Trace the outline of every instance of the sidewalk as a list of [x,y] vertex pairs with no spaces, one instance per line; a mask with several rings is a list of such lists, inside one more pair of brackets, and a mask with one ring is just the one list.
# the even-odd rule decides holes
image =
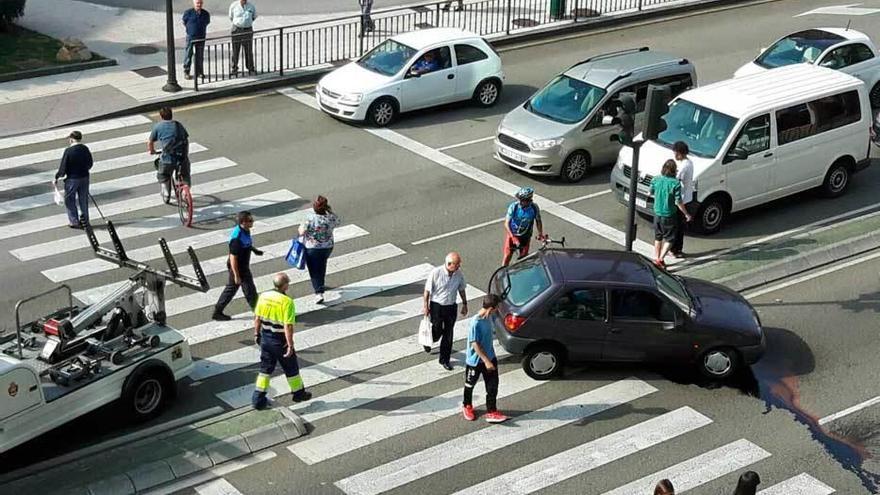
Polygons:
[[[162,92],[167,72],[164,35],[165,13],[103,6],[75,0],[29,0],[20,25],[57,38],[73,37],[82,40],[91,50],[119,62],[117,66],[9,82],[0,84],[0,136],[20,134],[120,112],[147,104],[194,95],[192,81],[184,80],[181,69],[185,34],[179,15],[175,14],[176,57],[178,81],[184,90],[177,93]],[[535,0],[524,3],[534,12],[530,15],[515,10],[509,13],[496,2],[465,3],[469,9],[485,9],[479,23],[467,26],[459,13],[416,8],[405,9],[413,15],[402,18],[404,26],[393,23],[393,29],[400,31],[431,26],[454,25],[484,34],[497,32],[509,16],[518,34],[550,27],[571,25],[571,20],[554,21],[547,16],[550,0]],[[334,54],[340,43],[337,30],[323,29],[323,40],[312,40],[298,57],[317,61],[310,66],[298,67],[298,71],[284,71],[287,78],[330,66],[327,53]],[[326,21],[325,27],[335,25],[334,19],[359,13],[354,10],[348,14],[316,15],[271,15],[258,17],[254,27],[259,30],[306,23]],[[588,1],[594,19],[606,19],[639,13],[636,8],[622,9],[617,0]],[[240,78],[200,86],[199,93],[206,94],[232,86],[241,87],[277,79],[277,73]],[[208,31],[208,37],[228,34],[227,2],[215,5],[213,0],[205,6],[213,15]],[[739,0],[677,0],[645,7],[646,14],[684,5],[735,3]],[[381,33],[368,39],[368,46],[377,44],[390,33]],[[504,36],[504,32],[486,36],[491,39]],[[147,55],[132,54],[146,47]]]

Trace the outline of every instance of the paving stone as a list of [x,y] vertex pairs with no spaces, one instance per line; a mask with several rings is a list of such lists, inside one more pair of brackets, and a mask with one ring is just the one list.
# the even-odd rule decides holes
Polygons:
[[202,470],[208,469],[214,466],[214,463],[206,451],[203,449],[201,450],[188,452],[168,459],[166,460],[175,478],[181,478]]
[[289,420],[281,422],[281,428],[287,440],[292,440],[308,434],[308,429],[306,423],[299,415],[288,410],[289,414],[285,412],[285,416]]
[[167,462],[163,460],[160,460],[139,466],[126,472],[134,485],[137,491],[143,491],[148,489],[174,480],[175,476]]
[[114,476],[97,481],[88,485],[88,490],[90,495],[132,495],[136,493],[135,488],[130,478],[124,474]]
[[256,452],[273,446],[288,440],[282,430],[282,423],[288,420],[284,420],[258,428],[242,434],[251,452]]
[[250,451],[246,441],[242,435],[236,435],[214,443],[205,447],[206,451],[215,465],[219,464],[226,461],[250,454]]

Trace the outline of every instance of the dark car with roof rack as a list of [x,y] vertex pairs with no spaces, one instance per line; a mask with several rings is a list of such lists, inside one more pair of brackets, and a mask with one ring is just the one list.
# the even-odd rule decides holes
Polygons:
[[570,248],[542,250],[494,273],[489,284],[489,291],[503,296],[495,324],[495,336],[509,353],[523,356],[523,369],[533,379],[546,380],[560,375],[565,364],[580,362],[648,362],[674,364],[693,364],[707,377],[720,380],[731,376],[739,367],[757,362],[765,351],[766,341],[758,314],[742,295],[721,285],[689,277],[677,276],[658,268],[647,258],[633,252]]

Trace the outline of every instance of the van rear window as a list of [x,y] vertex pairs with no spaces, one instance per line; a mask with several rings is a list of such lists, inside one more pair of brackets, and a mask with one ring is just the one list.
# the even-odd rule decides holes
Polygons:
[[533,257],[510,267],[507,271],[507,292],[506,299],[512,304],[516,306],[523,306],[550,287],[550,279],[542,260],[538,257]]

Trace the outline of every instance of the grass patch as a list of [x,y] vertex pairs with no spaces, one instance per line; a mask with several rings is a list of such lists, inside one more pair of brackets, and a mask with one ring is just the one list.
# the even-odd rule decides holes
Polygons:
[[[18,26],[13,25],[8,32],[0,32],[0,75],[54,66],[68,65],[74,62],[58,62],[55,57],[59,49],[63,46],[62,42],[56,39]],[[100,60],[104,58],[94,53],[92,60]]]

